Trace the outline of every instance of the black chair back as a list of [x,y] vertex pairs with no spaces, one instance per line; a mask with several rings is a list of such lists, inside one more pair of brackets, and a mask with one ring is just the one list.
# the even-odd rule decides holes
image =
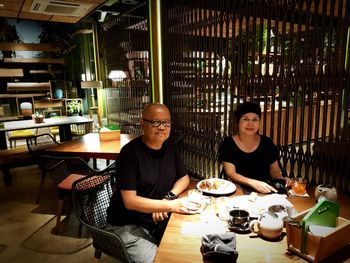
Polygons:
[[112,183],[115,173],[115,165],[110,167],[99,174],[80,179],[73,184],[73,205],[75,213],[81,223],[90,230],[93,241],[93,245],[95,249],[95,258],[98,259],[101,257],[101,252],[105,253],[115,258],[121,262],[132,262],[120,237],[114,234],[104,230],[107,216],[106,211],[113,193],[114,191],[114,187]]

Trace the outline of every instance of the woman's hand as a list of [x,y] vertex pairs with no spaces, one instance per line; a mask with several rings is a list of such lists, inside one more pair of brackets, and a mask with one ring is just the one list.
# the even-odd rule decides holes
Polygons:
[[273,192],[278,192],[277,190],[268,184],[262,181],[252,179],[249,183],[249,186],[256,190],[257,192],[265,194]]
[[286,177],[282,178],[286,181],[286,186],[287,188],[291,188],[292,186],[292,180],[290,178]]

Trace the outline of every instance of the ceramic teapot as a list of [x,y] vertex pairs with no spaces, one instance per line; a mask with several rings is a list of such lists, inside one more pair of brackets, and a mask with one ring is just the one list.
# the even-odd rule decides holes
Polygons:
[[321,184],[316,187],[315,193],[315,197],[317,201],[322,197],[323,197],[331,201],[336,201],[337,199],[337,193],[336,189],[332,185],[326,184]]
[[249,225],[251,231],[255,233],[257,233],[267,239],[276,239],[280,237],[282,233],[284,224],[283,220],[275,213],[270,212],[266,212],[257,220],[252,220]]

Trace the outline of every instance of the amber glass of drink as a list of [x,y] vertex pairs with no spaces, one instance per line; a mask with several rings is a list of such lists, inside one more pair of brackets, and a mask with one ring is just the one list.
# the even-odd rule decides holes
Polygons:
[[302,195],[306,193],[306,189],[307,181],[305,178],[297,177],[299,178],[294,178],[292,181],[292,190],[293,190],[295,194]]

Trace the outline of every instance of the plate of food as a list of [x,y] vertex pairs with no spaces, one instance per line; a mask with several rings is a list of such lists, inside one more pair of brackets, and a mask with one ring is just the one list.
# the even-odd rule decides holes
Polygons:
[[196,187],[204,192],[204,193],[216,195],[226,195],[232,193],[236,190],[236,185],[233,183],[227,180],[215,178],[209,178],[211,179],[200,180],[202,181],[198,182]]

